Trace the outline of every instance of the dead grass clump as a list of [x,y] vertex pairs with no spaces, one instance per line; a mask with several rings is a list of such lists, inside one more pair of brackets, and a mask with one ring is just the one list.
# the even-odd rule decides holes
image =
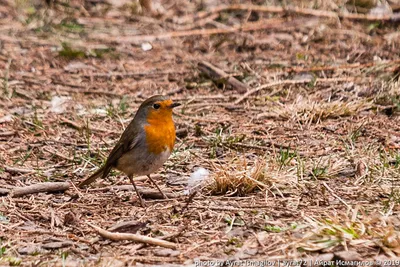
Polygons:
[[384,85],[381,90],[377,95],[374,100],[374,103],[384,111],[387,115],[391,115],[396,112],[400,112],[400,94],[399,92],[400,82],[391,82],[393,83],[384,84]]
[[368,214],[358,206],[348,214],[329,216],[323,219],[319,219],[308,217],[304,217],[310,227],[310,231],[305,233],[302,239],[297,245],[297,249],[304,251],[318,251],[329,252],[340,246],[350,249],[353,247],[361,246],[372,249],[378,245],[389,255],[399,254],[400,250],[399,233],[393,229],[393,221],[384,216],[379,213]]
[[[317,219],[309,217],[305,217],[311,228],[309,233],[305,234],[305,236],[298,245],[298,249],[306,251],[328,251],[340,245],[346,246],[345,245],[363,237],[365,238],[366,231],[366,227],[365,223],[358,220],[351,220],[346,216],[345,220],[330,216],[330,217],[323,219]],[[363,240],[368,244],[369,240]]]
[[266,174],[266,160],[257,160],[253,166],[249,168],[244,160],[238,164],[229,164],[225,165],[222,169],[218,168],[218,169],[214,171],[214,176],[212,181],[207,188],[211,195],[219,195],[240,196],[244,196],[248,194],[256,192],[257,190],[261,190],[268,187],[271,183],[270,179]]
[[[317,123],[324,120],[332,118],[337,118],[349,116],[357,114],[361,111],[366,110],[372,107],[372,103],[357,101],[345,102],[341,101],[323,102],[311,102],[307,100],[305,101],[301,98],[296,101],[292,106],[288,107],[281,108],[277,110],[273,111],[274,115],[279,117],[285,120],[290,120],[297,121],[303,123]],[[269,113],[263,113],[259,115],[259,118],[272,115]]]

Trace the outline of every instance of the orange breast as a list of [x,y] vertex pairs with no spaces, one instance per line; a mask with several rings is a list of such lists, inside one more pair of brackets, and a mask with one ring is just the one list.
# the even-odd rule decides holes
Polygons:
[[167,148],[172,151],[175,141],[176,136],[175,135],[175,127],[172,118],[172,113],[168,116],[163,116],[163,118],[152,118],[150,115],[147,120],[149,124],[144,127],[146,134],[146,140],[148,147],[150,153],[159,154],[165,151]]

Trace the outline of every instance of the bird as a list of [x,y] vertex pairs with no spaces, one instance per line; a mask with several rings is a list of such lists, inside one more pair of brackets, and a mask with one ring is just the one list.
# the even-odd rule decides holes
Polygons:
[[133,179],[133,175],[146,175],[149,179],[156,187],[163,197],[167,198],[152,178],[150,174],[161,168],[172,152],[175,143],[176,135],[172,112],[173,108],[180,106],[181,104],[173,101],[168,97],[161,95],[154,95],[143,102],[138,109],[133,119],[124,131],[115,146],[110,153],[104,165],[86,179],[78,184],[78,188],[82,188],[90,184],[100,177],[106,178],[112,169],[116,169],[126,174],[133,186],[140,201],[141,206],[145,207],[144,202],[139,192]]

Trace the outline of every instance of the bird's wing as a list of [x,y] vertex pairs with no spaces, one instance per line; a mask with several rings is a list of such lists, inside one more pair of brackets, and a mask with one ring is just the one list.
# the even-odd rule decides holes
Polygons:
[[120,139],[115,146],[109,155],[107,159],[106,163],[104,167],[104,171],[102,177],[105,178],[111,170],[113,166],[114,167],[115,167],[120,157],[124,154],[130,150],[132,150],[138,144],[140,137],[139,133],[139,129],[135,128],[136,127],[131,127],[131,123],[125,130],[122,135]]

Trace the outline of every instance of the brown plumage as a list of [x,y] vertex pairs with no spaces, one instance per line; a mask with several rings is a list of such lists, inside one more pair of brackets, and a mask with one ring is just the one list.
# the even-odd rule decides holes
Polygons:
[[78,186],[83,187],[93,182],[100,177],[104,178],[108,175],[112,168],[122,171],[128,176],[134,187],[143,206],[143,202],[132,179],[133,175],[147,175],[165,197],[163,193],[151,178],[150,174],[160,168],[167,159],[171,153],[175,142],[175,128],[172,117],[172,109],[180,104],[172,102],[172,100],[160,95],[156,95],[144,101],[139,108],[134,118],[126,128],[118,142],[110,153],[104,166],[99,169],[89,177],[80,183]]

